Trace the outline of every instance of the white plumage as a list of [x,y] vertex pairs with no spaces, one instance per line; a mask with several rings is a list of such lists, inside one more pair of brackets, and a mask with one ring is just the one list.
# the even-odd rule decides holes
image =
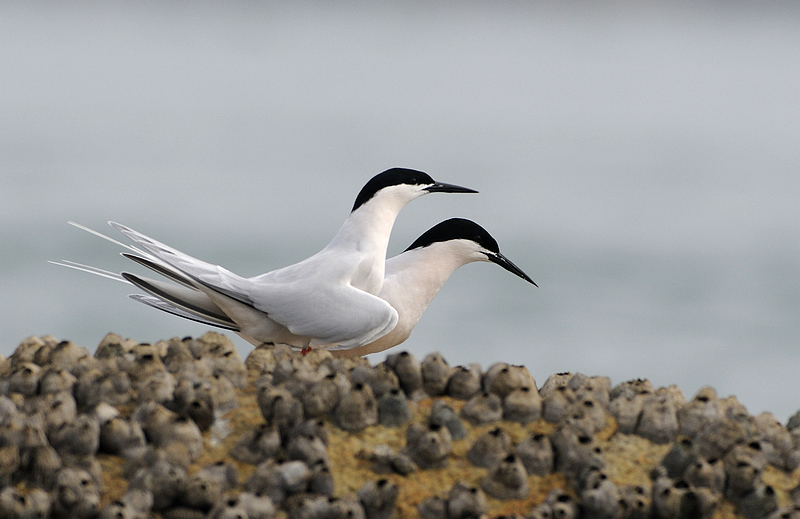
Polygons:
[[283,343],[307,350],[311,348],[352,348],[372,343],[393,329],[398,321],[397,311],[386,301],[378,296],[384,281],[385,256],[392,227],[397,216],[405,205],[422,195],[433,192],[473,193],[472,189],[436,182],[425,173],[413,170],[394,168],[373,177],[360,192],[349,216],[329,244],[317,254],[293,265],[250,278],[239,276],[221,267],[199,260],[122,225],[110,221],[112,226],[132,241],[136,246],[128,246],[82,226],[74,225],[125,247],[132,251],[123,255],[163,275],[175,283],[154,280],[128,273],[117,274],[71,262],[59,264],[134,284],[149,294],[130,296],[138,301],[179,316],[235,331],[254,344],[269,342]]

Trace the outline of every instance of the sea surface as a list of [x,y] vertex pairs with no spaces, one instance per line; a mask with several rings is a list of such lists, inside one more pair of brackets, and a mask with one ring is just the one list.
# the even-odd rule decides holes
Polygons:
[[[541,386],[551,373],[567,371],[609,376],[613,383],[645,377],[657,385],[677,384],[689,399],[705,384],[740,399],[751,413],[772,412],[783,422],[800,407],[800,4],[790,2],[675,4],[640,3],[531,5],[520,2],[298,3],[6,2],[0,6],[0,350],[7,357],[26,336],[51,334],[92,349],[111,331],[142,342],[203,333],[208,328],[150,309],[126,298],[132,287],[46,263],[64,258],[115,270],[142,271],[119,256],[120,248],[66,224],[69,219],[113,235],[105,221],[117,220],[190,254],[243,275],[254,275],[298,261],[322,249],[345,219],[360,188],[372,175],[396,165],[424,170],[438,180],[476,188],[478,195],[434,194],[412,202],[398,217],[388,253],[399,253],[430,226],[453,215],[473,219],[492,233],[504,253],[538,283],[538,289],[490,263],[469,264],[451,276],[403,348],[420,357],[438,349],[452,365],[503,362],[526,365]],[[243,356],[252,347],[233,336]]]

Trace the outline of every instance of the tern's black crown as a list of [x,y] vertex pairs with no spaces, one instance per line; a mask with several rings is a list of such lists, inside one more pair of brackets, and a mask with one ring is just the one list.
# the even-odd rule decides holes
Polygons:
[[499,247],[495,239],[481,226],[470,220],[459,218],[451,218],[436,225],[424,233],[407,248],[406,251],[427,246],[439,242],[444,242],[457,239],[464,239],[473,241],[485,249],[495,253],[499,253]]
[[404,184],[415,185],[430,185],[436,182],[427,174],[420,171],[402,168],[391,168],[375,176],[367,182],[358,195],[355,201],[352,211],[354,211],[369,200],[379,191],[384,188],[391,186]]

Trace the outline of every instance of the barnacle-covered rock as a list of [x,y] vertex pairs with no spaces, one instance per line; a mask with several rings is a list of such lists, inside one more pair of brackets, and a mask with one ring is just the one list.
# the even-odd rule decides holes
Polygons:
[[238,400],[236,395],[234,383],[228,378],[217,373],[215,373],[207,379],[212,399],[210,407],[220,413],[226,413],[238,406]]
[[753,421],[755,428],[755,435],[763,448],[768,447],[767,455],[769,463],[788,471],[791,471],[800,466],[800,457],[791,455],[795,452],[794,440],[788,429],[784,428],[773,414],[765,412],[754,417]]
[[64,468],[58,472],[55,489],[52,494],[52,501],[51,516],[56,519],[86,519],[95,517],[99,511],[100,495],[90,474],[84,470],[68,468]]
[[508,499],[522,499],[526,498],[529,492],[529,486],[527,480],[527,474],[521,461],[513,454],[509,454],[492,468],[487,476],[481,480],[481,487],[486,493],[495,498],[503,500]]
[[467,400],[480,391],[482,387],[482,371],[480,365],[476,364],[465,365],[454,368],[450,377],[445,391],[448,396],[462,400]]
[[446,427],[435,425],[424,426],[419,424],[412,424],[406,431],[406,445],[403,451],[419,468],[441,468],[447,464],[447,458],[452,448],[452,440],[449,431]]
[[713,388],[707,386],[700,389],[693,399],[676,411],[679,424],[679,433],[689,437],[694,437],[705,427],[722,419],[723,417],[722,410],[716,392]]
[[748,441],[752,433],[752,424],[748,415],[736,414],[732,416],[726,416],[715,422],[710,423],[705,427],[693,438],[699,453],[707,458],[720,458],[734,446]]
[[42,368],[38,365],[32,362],[21,362],[14,365],[10,375],[5,382],[5,392],[10,393],[18,393],[26,397],[30,397],[35,396],[38,392],[39,384],[42,373]]
[[609,377],[601,376],[593,376],[591,377],[578,373],[569,380],[568,387],[573,390],[578,400],[589,398],[600,404],[603,408],[607,408],[610,403],[610,399],[611,381]]
[[284,358],[287,358],[293,355],[290,347],[286,345],[277,345],[274,343],[263,343],[254,348],[247,356],[245,360],[245,366],[249,372],[258,374],[271,373],[273,372],[278,362]]
[[[627,381],[612,388],[609,378],[567,373],[552,375],[538,391],[525,367],[501,363],[491,366],[482,380],[478,364],[450,369],[439,355],[426,357],[426,378],[421,364],[407,352],[392,354],[374,368],[364,359],[340,358],[319,350],[304,356],[282,344],[256,347],[245,364],[222,335],[139,344],[109,335],[93,357],[73,344],[50,337],[27,340],[8,360],[0,358],[0,488],[0,516],[46,516],[58,500],[54,516],[85,513],[78,508],[65,512],[68,499],[59,499],[57,479],[67,470],[81,473],[99,500],[85,511],[90,517],[187,519],[272,518],[277,513],[295,519],[372,518],[415,516],[448,519],[457,516],[549,518],[611,517],[615,519],[792,517],[798,513],[792,494],[800,476],[791,469],[800,463],[800,418],[790,419],[786,428],[769,412],[753,417],[734,397],[718,398],[712,388],[704,388],[688,403],[676,387],[656,389],[646,380]],[[380,423],[368,426],[359,423],[369,391]],[[468,503],[485,492],[495,496],[476,508]],[[662,420],[658,405],[674,409],[673,420]],[[506,439],[495,452],[486,441],[494,436]],[[357,403],[348,409],[340,403],[348,394]],[[658,444],[630,433],[637,433],[665,443]],[[82,427],[91,433],[85,437],[74,432]]]
[[620,502],[623,512],[622,516],[626,519],[646,519],[650,517],[651,511],[651,490],[639,484],[630,484],[619,487]]
[[661,461],[661,465],[666,469],[667,476],[673,479],[679,478],[686,472],[687,468],[696,462],[700,457],[692,440],[687,437],[683,437],[679,441],[675,442]]
[[166,459],[162,458],[137,470],[131,479],[129,488],[142,490],[150,492],[153,497],[153,510],[163,510],[172,506],[176,503],[178,498],[184,491],[187,478],[186,471],[181,467],[175,465]]
[[395,512],[397,498],[399,494],[399,490],[397,486],[386,479],[380,479],[376,481],[372,480],[365,483],[357,492],[357,496],[364,510],[367,519],[390,519],[394,516]]
[[49,493],[39,489],[34,489],[29,492],[24,493],[12,486],[6,486],[0,492],[0,517],[9,518],[46,518],[51,516],[52,499]]
[[573,406],[572,415],[565,420],[574,420],[582,422],[581,428],[590,434],[594,434],[606,428],[607,424],[607,415],[603,404],[590,395],[579,397]]
[[350,391],[341,397],[334,411],[337,425],[342,429],[352,432],[361,430],[367,427],[377,424],[378,420],[378,413],[377,402],[369,385],[359,384],[354,385]]
[[479,517],[488,512],[488,506],[486,497],[481,489],[467,484],[461,481],[457,481],[453,486],[448,493],[447,502],[447,517],[450,519],[465,519]]
[[536,384],[534,379],[525,367],[501,362],[494,364],[487,369],[484,378],[484,386],[485,390],[497,394],[502,398],[506,397],[511,392],[522,387],[536,388]]
[[678,431],[678,423],[676,413],[676,406],[671,395],[666,392],[657,393],[647,397],[642,404],[642,410],[636,428],[636,434],[655,442],[656,443],[669,443],[674,439]]
[[479,467],[490,468],[497,464],[511,452],[513,446],[511,438],[507,431],[500,427],[496,427],[480,436],[474,443],[465,456],[470,462]]
[[218,499],[205,517],[205,519],[249,519],[249,515],[247,510],[236,495],[232,494],[227,494]]
[[50,436],[50,441],[52,445],[61,456],[68,455],[83,456],[96,454],[99,448],[100,436],[100,427],[96,418],[86,414],[82,414],[76,417],[74,421],[61,424]]
[[543,395],[542,410],[542,418],[548,422],[557,423],[561,422],[571,410],[576,398],[574,391],[567,386],[556,386],[553,390]]
[[430,396],[439,396],[445,393],[452,369],[439,352],[427,355],[420,365],[422,378],[422,385],[426,394]]
[[231,465],[221,462],[207,466],[188,477],[179,496],[179,501],[182,506],[206,512],[221,500],[223,494],[235,484],[237,477],[236,469]]
[[569,478],[574,479],[587,469],[599,469],[605,467],[605,459],[601,449],[593,436],[583,435],[568,427],[558,427],[550,437],[556,457],[556,470]]
[[549,437],[542,433],[533,433],[526,438],[515,447],[515,453],[520,459],[525,467],[528,474],[543,476],[550,473],[554,470],[554,452],[552,444]]
[[761,476],[767,464],[766,457],[761,450],[761,446],[759,442],[737,445],[727,453],[723,459],[727,478],[726,496],[736,501],[751,493],[761,482]]
[[339,373],[332,372],[309,386],[299,397],[303,408],[305,418],[317,418],[322,417],[332,412],[341,397],[342,391],[342,384],[336,379],[345,377]]
[[503,419],[521,423],[527,423],[535,421],[541,417],[542,411],[542,400],[535,386],[529,386],[525,385],[517,388],[508,393],[503,399]]
[[13,444],[7,444],[0,447],[0,488],[10,485],[12,481],[12,478],[20,468],[20,455],[18,445],[11,443]]
[[576,519],[580,514],[579,506],[576,500],[571,496],[561,489],[556,488],[551,491],[545,500],[545,504],[547,504],[552,512],[551,517],[565,519]]
[[796,505],[792,506],[789,506],[776,509],[773,513],[765,517],[765,519],[800,519],[800,506]]
[[502,419],[503,410],[501,397],[497,394],[484,391],[473,396],[461,409],[461,417],[474,425],[494,422]]
[[721,495],[708,488],[696,488],[689,486],[686,492],[683,494],[681,511],[682,517],[697,517],[701,519],[711,519],[714,515],[721,499]]
[[91,408],[102,402],[117,406],[129,403],[133,397],[133,392],[131,382],[127,373],[116,368],[112,365],[106,364],[97,369],[89,370],[79,377],[74,392],[74,396],[79,409],[83,410]]
[[144,432],[141,426],[138,422],[119,417],[115,417],[102,424],[100,428],[99,445],[100,451],[110,454],[119,455],[123,455],[128,451],[139,448],[144,447],[146,443]]
[[641,413],[644,401],[648,398],[648,394],[644,393],[638,393],[631,396],[622,394],[610,401],[608,408],[609,412],[615,419],[619,432],[626,434],[632,434],[635,432]]
[[554,391],[561,387],[568,387],[570,381],[573,377],[573,373],[569,372],[553,373],[546,379],[544,384],[539,389],[540,394],[544,399]]
[[601,519],[613,519],[621,513],[620,504],[622,499],[618,488],[608,476],[602,470],[592,470],[587,476],[580,494],[581,501],[584,509],[584,513],[586,517]]
[[707,459],[699,457],[686,468],[682,475],[682,479],[692,486],[699,488],[708,488],[713,492],[720,495],[724,493],[726,478],[725,468],[722,460],[718,458]]
[[655,517],[665,519],[680,519],[685,488],[677,487],[674,481],[666,475],[666,471],[658,473],[653,479],[652,496],[652,510]]
[[358,499],[355,495],[346,495],[339,498],[332,498],[329,502],[329,508],[324,516],[329,519],[366,519],[363,507]]
[[273,387],[272,385],[263,387],[258,391],[257,400],[258,406],[264,419],[269,423],[277,426],[282,438],[286,437],[295,425],[301,422],[303,418],[303,408],[301,402],[294,397],[289,391],[281,387]]
[[305,434],[306,435],[312,435],[320,438],[325,445],[329,445],[329,432],[325,421],[321,419],[308,419],[297,424],[290,433],[292,437]]
[[467,436],[467,431],[463,423],[456,412],[442,400],[435,400],[432,406],[428,424],[434,425],[438,425],[447,427],[453,440],[461,440]]
[[448,503],[445,498],[438,496],[432,496],[425,499],[418,505],[417,509],[419,516],[423,519],[448,519]]
[[257,495],[267,495],[276,505],[282,503],[288,496],[300,493],[305,491],[313,473],[306,463],[299,461],[291,461],[280,464],[270,458],[258,466],[256,470],[247,481],[246,486],[247,490]]
[[392,427],[399,427],[411,421],[413,416],[406,397],[404,393],[398,388],[394,388],[384,394],[377,400],[378,414],[378,420],[381,425]]
[[393,370],[384,363],[373,366],[364,365],[358,366],[350,372],[350,383],[355,384],[362,383],[370,386],[376,399],[380,399],[385,394],[393,390],[400,389],[399,379]]
[[778,507],[778,499],[775,491],[772,486],[760,483],[749,493],[741,498],[738,502],[738,506],[741,513],[748,519],[760,519],[774,512]]
[[41,394],[47,394],[65,392],[71,393],[73,388],[77,382],[77,378],[67,370],[53,367],[48,367],[41,375],[38,392]]
[[[52,435],[56,430],[60,429],[63,425],[70,424],[77,419],[77,405],[74,398],[70,392],[63,391],[56,393],[49,393],[39,398],[36,407],[36,411],[41,412],[44,418],[44,426],[47,434]],[[30,403],[35,399],[29,399]]]
[[379,474],[396,473],[405,476],[417,470],[417,466],[408,455],[405,451],[397,452],[389,446],[385,444],[381,444],[368,451],[363,450],[356,454],[357,458],[371,462],[373,471]]
[[40,365],[48,365],[57,369],[74,370],[76,366],[80,364],[82,360],[92,358],[87,348],[79,346],[68,340],[64,340],[55,345],[46,357],[40,358],[36,358],[35,362]]
[[100,514],[100,519],[147,519],[151,516],[151,512],[153,504],[153,496],[149,491],[137,490],[130,490],[119,499],[107,504],[102,510]]
[[311,475],[309,479],[308,488],[308,493],[331,496],[335,493],[335,485],[330,466],[325,461],[320,459],[315,461],[310,467],[311,471]]
[[400,386],[409,398],[413,399],[423,390],[423,381],[421,367],[420,363],[413,355],[406,351],[398,352],[387,355],[385,362],[397,375]]
[[303,461],[311,466],[318,462],[322,462],[324,465],[329,466],[331,462],[327,450],[327,445],[317,436],[313,434],[300,434],[291,438],[286,448],[287,459]]
[[230,452],[231,457],[241,462],[253,465],[257,465],[268,459],[277,455],[281,446],[281,438],[278,429],[276,425],[261,424],[256,428],[246,432],[233,447]]
[[269,497],[265,495],[260,495],[249,492],[242,492],[237,497],[239,505],[246,511],[248,519],[272,519],[276,513],[275,505]]
[[44,444],[20,449],[19,454],[18,476],[21,476],[29,485],[42,488],[49,491],[54,487],[57,475],[59,471],[64,465],[61,458],[53,447],[48,444]]

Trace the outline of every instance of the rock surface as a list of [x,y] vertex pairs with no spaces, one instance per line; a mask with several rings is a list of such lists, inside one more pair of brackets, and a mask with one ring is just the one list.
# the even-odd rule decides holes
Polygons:
[[453,519],[465,517],[730,518],[800,518],[800,412],[785,426],[768,413],[752,417],[734,397],[720,398],[712,388],[704,388],[688,401],[677,387],[655,388],[646,380],[628,381],[612,387],[609,378],[567,373],[553,375],[539,387],[525,367],[497,363],[483,370],[477,365],[451,367],[438,352],[420,361],[406,352],[390,353],[386,362],[373,367],[361,358],[336,358],[321,350],[304,356],[283,346],[265,345],[256,349],[243,361],[228,338],[212,331],[199,338],[170,339],[150,346],[109,334],[94,351],[50,337],[30,337],[7,359],[0,358],[0,517],[141,518],[355,518],[380,519],[414,517]]

